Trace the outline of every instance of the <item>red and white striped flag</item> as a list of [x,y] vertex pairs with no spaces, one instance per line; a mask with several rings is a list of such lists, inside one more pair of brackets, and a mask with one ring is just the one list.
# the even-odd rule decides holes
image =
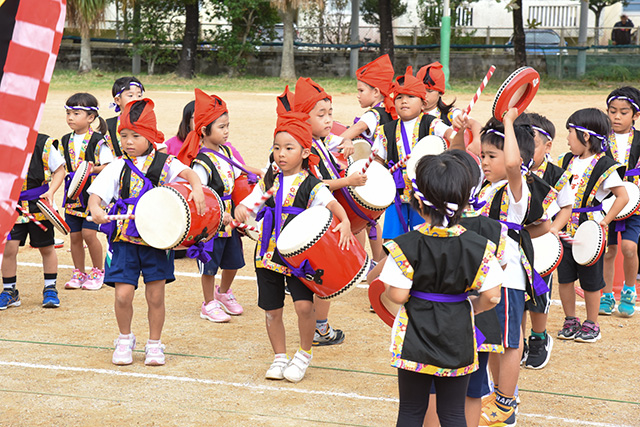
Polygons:
[[66,0],[0,0],[0,257],[1,262],[6,238],[12,228],[17,216],[16,206],[28,168],[38,132],[49,86],[63,34],[66,8]]

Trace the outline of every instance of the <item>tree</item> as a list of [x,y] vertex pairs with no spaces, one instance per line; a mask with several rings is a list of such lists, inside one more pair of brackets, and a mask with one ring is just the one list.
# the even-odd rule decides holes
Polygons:
[[394,62],[394,46],[392,6],[391,4],[392,0],[378,0],[378,9],[380,37],[380,55],[388,54],[392,63]]
[[200,26],[199,13],[199,4],[198,0],[180,0],[185,9],[185,26],[184,35],[182,39],[182,48],[177,69],[178,76],[185,78],[193,78],[195,75],[195,66]]
[[349,34],[350,26],[348,21],[350,16],[350,12],[349,7],[352,0],[326,0],[320,4],[310,6],[308,17],[313,26],[317,28],[317,34],[314,30],[306,33],[313,37],[321,43],[342,44],[349,42]]
[[[418,0],[418,14],[425,28],[429,31],[429,40],[436,43],[440,43],[440,34],[439,27],[441,26],[443,11],[443,0]],[[462,30],[456,30],[456,24],[458,21],[458,16],[459,8],[478,1],[479,0],[450,0],[450,6],[452,29],[452,39],[462,36]],[[433,31],[434,27],[439,29],[437,31]]]
[[81,36],[81,45],[80,58],[78,72],[84,73],[92,71],[90,39],[90,34],[91,30],[96,28],[99,23],[103,21],[104,17],[104,12],[110,0],[68,0],[67,5],[67,17],[69,22],[79,28]]
[[629,0],[589,0],[589,8],[595,15],[595,25],[596,29],[595,40],[595,44],[599,44],[600,22],[600,18],[603,10],[607,7],[614,4],[621,2],[625,6],[629,4]]
[[[360,11],[362,15],[362,19],[367,23],[371,25],[378,26],[380,25],[379,12],[379,0],[361,0]],[[391,12],[392,20],[397,18],[405,14],[407,10],[407,4],[402,2],[401,0],[390,0],[391,8]]]
[[510,0],[506,7],[512,11],[514,33],[513,34],[514,55],[515,65],[517,68],[522,67],[527,65],[525,40],[524,25],[522,11],[522,0]]

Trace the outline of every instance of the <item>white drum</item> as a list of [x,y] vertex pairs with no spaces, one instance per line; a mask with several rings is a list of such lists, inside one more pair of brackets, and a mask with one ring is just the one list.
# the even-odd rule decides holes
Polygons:
[[[627,203],[624,207],[615,218],[615,220],[622,220],[628,218],[634,214],[640,207],[640,189],[633,182],[624,181],[623,185],[626,190],[629,197],[629,201]],[[613,196],[606,199],[602,202],[604,212],[608,213],[616,199],[615,196]]]
[[574,259],[578,264],[588,266],[594,265],[603,254],[606,246],[606,230],[597,221],[589,220],[581,224],[578,228],[573,239],[572,253]]
[[441,137],[434,135],[428,135],[417,142],[412,150],[411,155],[406,165],[407,177],[411,180],[415,179],[415,171],[417,164],[421,158],[427,155],[438,155],[445,151],[448,147],[447,142]]
[[88,181],[91,174],[93,168],[93,164],[89,162],[82,161],[76,170],[69,186],[67,193],[67,197],[72,200],[77,200],[81,194]]
[[349,158],[349,165],[357,160],[368,159],[371,153],[371,144],[363,138],[354,138],[352,141],[354,148],[354,152]]
[[534,269],[543,277],[549,275],[558,267],[563,256],[563,247],[559,238],[550,232],[532,239],[532,241],[534,252]]

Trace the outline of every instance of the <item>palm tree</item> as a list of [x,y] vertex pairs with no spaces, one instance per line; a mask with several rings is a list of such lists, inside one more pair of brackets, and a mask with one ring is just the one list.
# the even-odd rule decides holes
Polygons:
[[92,67],[91,60],[90,37],[90,31],[96,27],[104,18],[104,12],[110,0],[67,0],[67,13],[68,21],[79,28],[81,36],[81,47],[79,67],[78,72],[83,73],[91,71]]

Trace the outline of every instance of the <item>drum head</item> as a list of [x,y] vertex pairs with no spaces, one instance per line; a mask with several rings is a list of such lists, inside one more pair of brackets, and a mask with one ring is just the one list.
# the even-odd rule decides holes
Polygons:
[[589,266],[596,263],[604,251],[605,243],[605,230],[600,224],[595,221],[589,220],[581,224],[576,231],[572,248],[572,253],[575,261],[579,264]]
[[442,138],[435,135],[428,135],[417,142],[415,146],[412,150],[411,155],[406,165],[407,175],[409,179],[415,179],[415,169],[417,164],[421,158],[427,155],[438,155],[445,151],[448,147],[446,141]]
[[304,211],[291,220],[281,232],[277,242],[277,248],[281,255],[285,256],[292,256],[309,248],[328,230],[332,220],[332,213],[325,206],[315,206]]
[[502,121],[503,116],[509,109],[513,107],[517,108],[519,114],[525,111],[532,101],[538,90],[540,81],[540,77],[537,71],[530,67],[522,67],[515,71],[506,79],[498,90],[494,99],[492,111],[493,115],[497,120]]
[[369,287],[368,294],[371,305],[376,313],[384,323],[385,323],[392,328],[396,316],[401,306],[398,304],[392,302],[386,297],[384,283],[380,280],[376,278]]
[[[252,240],[257,241],[259,240],[260,233],[255,231],[245,230],[244,229],[245,236]],[[261,229],[262,225],[262,219],[260,222],[256,222],[255,218],[250,217],[249,216],[245,222],[248,225],[256,227],[257,229]]]
[[[615,218],[615,220],[620,220],[628,218],[636,212],[640,206],[640,188],[631,182],[625,181],[622,183],[626,190],[629,197],[629,201],[627,203],[624,207]],[[613,196],[606,199],[602,202],[604,212],[608,213],[616,199],[615,196]]]
[[92,163],[82,161],[76,170],[73,178],[71,182],[67,193],[67,197],[73,200],[77,199],[81,193],[83,189],[86,184],[93,167]]
[[[349,193],[364,207],[371,210],[384,210],[392,204],[396,193],[396,187],[392,176],[384,166],[374,160],[366,171],[367,181],[365,185],[356,187],[348,187]],[[367,160],[359,160],[350,165],[346,172],[347,176],[361,171]]]
[[548,275],[556,269],[562,259],[563,251],[563,247],[561,242],[558,237],[551,233],[547,233],[543,235],[532,239],[532,241],[534,252],[534,269],[543,277]]
[[352,141],[354,148],[354,152],[349,158],[350,164],[358,160],[368,159],[371,153],[371,144],[363,138],[354,138]]
[[40,199],[35,203],[45,217],[54,225],[54,227],[64,235],[70,234],[70,228],[68,225],[54,208],[44,199]]
[[135,217],[135,223],[140,236],[148,245],[158,249],[170,249],[181,243],[185,238],[190,228],[191,214],[186,199],[176,190],[170,187],[156,187],[146,192],[139,200],[136,206]]

